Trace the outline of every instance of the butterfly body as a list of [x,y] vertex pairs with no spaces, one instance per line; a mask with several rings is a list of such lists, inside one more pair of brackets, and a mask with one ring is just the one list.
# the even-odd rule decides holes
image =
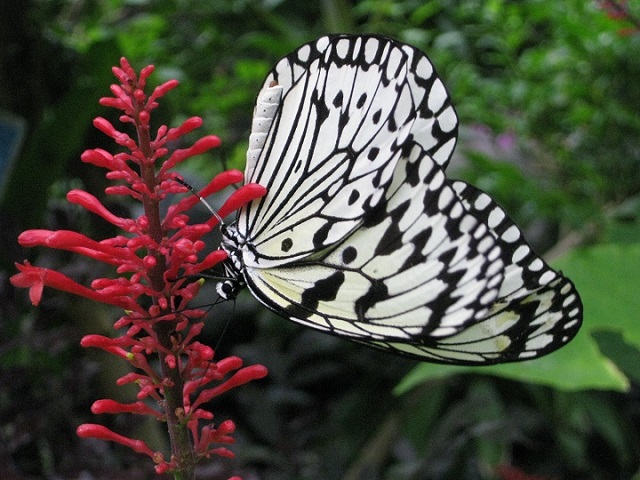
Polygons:
[[549,353],[572,339],[580,325],[582,312],[579,296],[570,281],[546,265],[525,242],[518,228],[488,196],[466,183],[447,179],[444,173],[457,138],[457,118],[447,92],[428,59],[420,50],[384,37],[334,35],[303,46],[280,61],[269,74],[257,99],[244,179],[267,187],[268,194],[241,209],[235,224],[224,228],[222,248],[229,254],[226,269],[230,280],[219,285],[218,292],[227,299],[245,285],[258,300],[280,315],[301,324],[372,346],[429,361],[460,364],[483,364],[522,360]]

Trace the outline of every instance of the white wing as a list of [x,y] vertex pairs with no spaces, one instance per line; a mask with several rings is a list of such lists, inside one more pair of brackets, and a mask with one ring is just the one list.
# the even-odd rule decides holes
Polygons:
[[[515,225],[488,195],[463,182],[454,181],[451,188],[440,169],[430,169],[420,188],[394,181],[384,211],[323,258],[314,261],[296,262],[284,268],[247,269],[248,285],[256,297],[277,313],[303,325],[408,356],[440,363],[467,364],[490,364],[531,359],[554,351],[572,339],[580,327],[582,315],[581,301],[571,281],[549,267],[528,245]],[[429,162],[428,157],[421,157],[418,164]],[[424,208],[417,216],[411,209]],[[396,180],[402,181],[402,173],[396,173]]]
[[390,340],[374,341],[374,346],[395,351],[434,362],[461,364],[492,364],[531,359],[547,354],[560,348],[573,338],[579,330],[582,319],[582,303],[573,283],[567,278],[552,269],[535,253],[524,239],[520,230],[501,208],[486,194],[463,181],[453,181],[452,185],[466,209],[483,224],[487,225],[501,250],[505,266],[498,296],[487,315],[476,323],[447,338],[427,339],[411,344]]
[[403,150],[416,142],[443,166],[448,161],[456,141],[457,119],[445,89],[425,55],[413,48],[383,37],[373,36],[329,36],[303,46],[279,62],[266,80],[258,102],[246,170],[246,181],[257,182],[269,189],[268,195],[242,209],[237,222],[238,233],[253,247],[244,260],[247,265],[263,267],[281,265],[300,259],[338,243],[359,226],[364,216],[381,202]]
[[413,48],[380,36],[329,36],[302,47],[280,61],[268,77],[258,99],[247,160],[246,179],[268,187],[268,195],[247,205],[239,214],[237,229],[229,240],[233,253],[241,255],[240,269],[248,287],[259,300],[280,315],[307,326],[379,348],[430,361],[459,364],[484,364],[523,360],[549,353],[567,343],[580,327],[583,306],[573,284],[538,257],[525,242],[520,231],[490,197],[464,182],[449,182],[443,173],[456,141],[457,120],[446,91],[425,56]]
[[503,279],[503,266],[500,249],[496,246],[494,235],[481,223],[468,213],[447,181],[442,170],[418,145],[399,162],[384,200],[365,220],[362,226],[329,252],[279,267],[263,268],[245,267],[245,278],[252,293],[267,306],[280,314],[307,326],[368,343],[395,341],[410,344],[435,341],[455,334],[487,315],[496,298]]
[[[473,186],[461,181],[453,181],[452,186],[465,206],[479,221],[488,226],[501,249],[505,264],[504,275],[498,297],[487,316],[475,325],[435,345],[422,348],[417,352],[409,353],[428,356],[431,361],[472,364],[477,363],[497,363],[524,360],[541,356],[560,348],[576,335],[581,325],[583,312],[581,300],[572,282],[560,273],[555,271],[535,253],[525,240],[520,230],[499,205],[488,195]],[[406,345],[382,345],[382,347],[406,350]]]

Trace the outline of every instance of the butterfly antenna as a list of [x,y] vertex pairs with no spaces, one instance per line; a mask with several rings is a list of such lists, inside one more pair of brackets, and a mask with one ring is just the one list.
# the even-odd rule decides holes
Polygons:
[[176,181],[184,186],[189,189],[210,212],[218,221],[221,226],[225,224],[222,218],[207,202],[192,186],[180,178],[175,178]]
[[232,311],[230,315],[228,317],[224,325],[221,333],[220,334],[218,341],[217,341],[215,346],[214,351],[218,350],[222,341],[222,340],[226,333],[233,317],[235,313],[235,308],[236,304],[235,299],[232,303]]

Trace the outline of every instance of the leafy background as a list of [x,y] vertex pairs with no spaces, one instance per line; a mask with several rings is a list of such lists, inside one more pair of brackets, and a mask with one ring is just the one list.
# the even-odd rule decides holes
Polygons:
[[[233,418],[239,426],[236,460],[203,465],[199,479],[228,478],[232,471],[250,479],[526,479],[525,473],[547,479],[640,479],[640,401],[637,390],[640,379],[640,81],[640,36],[636,30],[640,7],[638,1],[619,2],[631,15],[617,19],[603,2],[532,0],[514,2],[495,0],[324,0],[316,3],[287,0],[170,1],[132,0],[27,0],[5,4],[0,19],[0,108],[26,119],[27,135],[14,169],[3,173],[4,194],[0,200],[0,478],[154,478],[149,465],[116,446],[77,439],[75,426],[90,420],[89,405],[97,398],[131,399],[134,392],[112,385],[124,367],[97,353],[80,350],[78,340],[88,332],[112,333],[110,324],[118,313],[47,291],[42,307],[35,309],[7,283],[15,262],[28,256],[32,262],[60,269],[85,282],[97,274],[94,266],[59,252],[20,252],[16,234],[26,228],[75,228],[99,238],[109,235],[108,226],[65,204],[64,193],[76,185],[99,194],[105,187],[103,176],[77,161],[83,149],[109,145],[91,126],[92,117],[112,114],[96,104],[112,81],[110,69],[123,54],[137,67],[156,64],[155,82],[177,77],[182,85],[162,104],[162,122],[175,125],[186,116],[201,115],[205,132],[220,135],[225,145],[182,172],[196,186],[226,166],[242,168],[255,96],[268,69],[281,56],[305,42],[329,32],[374,32],[409,42],[428,53],[452,95],[463,127],[450,175],[468,180],[493,195],[524,229],[532,244],[577,284],[585,306],[584,327],[565,349],[534,362],[474,369],[418,364],[310,331],[276,318],[247,296],[232,307],[214,310],[206,336],[222,356],[234,353],[270,368],[268,380],[244,387],[214,406],[218,420]],[[160,425],[130,418],[100,419],[120,432],[133,431],[162,448]],[[109,208],[126,213],[131,206],[110,201]]]

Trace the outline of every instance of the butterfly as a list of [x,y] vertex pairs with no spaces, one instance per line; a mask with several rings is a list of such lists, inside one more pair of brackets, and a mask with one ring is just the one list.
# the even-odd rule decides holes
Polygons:
[[560,348],[576,335],[582,320],[582,304],[573,282],[549,267],[528,245],[519,229],[489,196],[466,182],[447,179],[445,171],[457,140],[458,119],[445,87],[425,54],[413,47],[379,35],[330,35],[306,44],[281,59],[269,73],[256,100],[244,179],[267,187],[268,193],[239,210],[235,224],[222,227],[222,248],[229,254],[224,266],[228,280],[217,284],[221,297],[232,298],[245,286],[260,302],[279,315],[300,324],[373,347],[426,361],[465,365],[494,364],[535,358]]

